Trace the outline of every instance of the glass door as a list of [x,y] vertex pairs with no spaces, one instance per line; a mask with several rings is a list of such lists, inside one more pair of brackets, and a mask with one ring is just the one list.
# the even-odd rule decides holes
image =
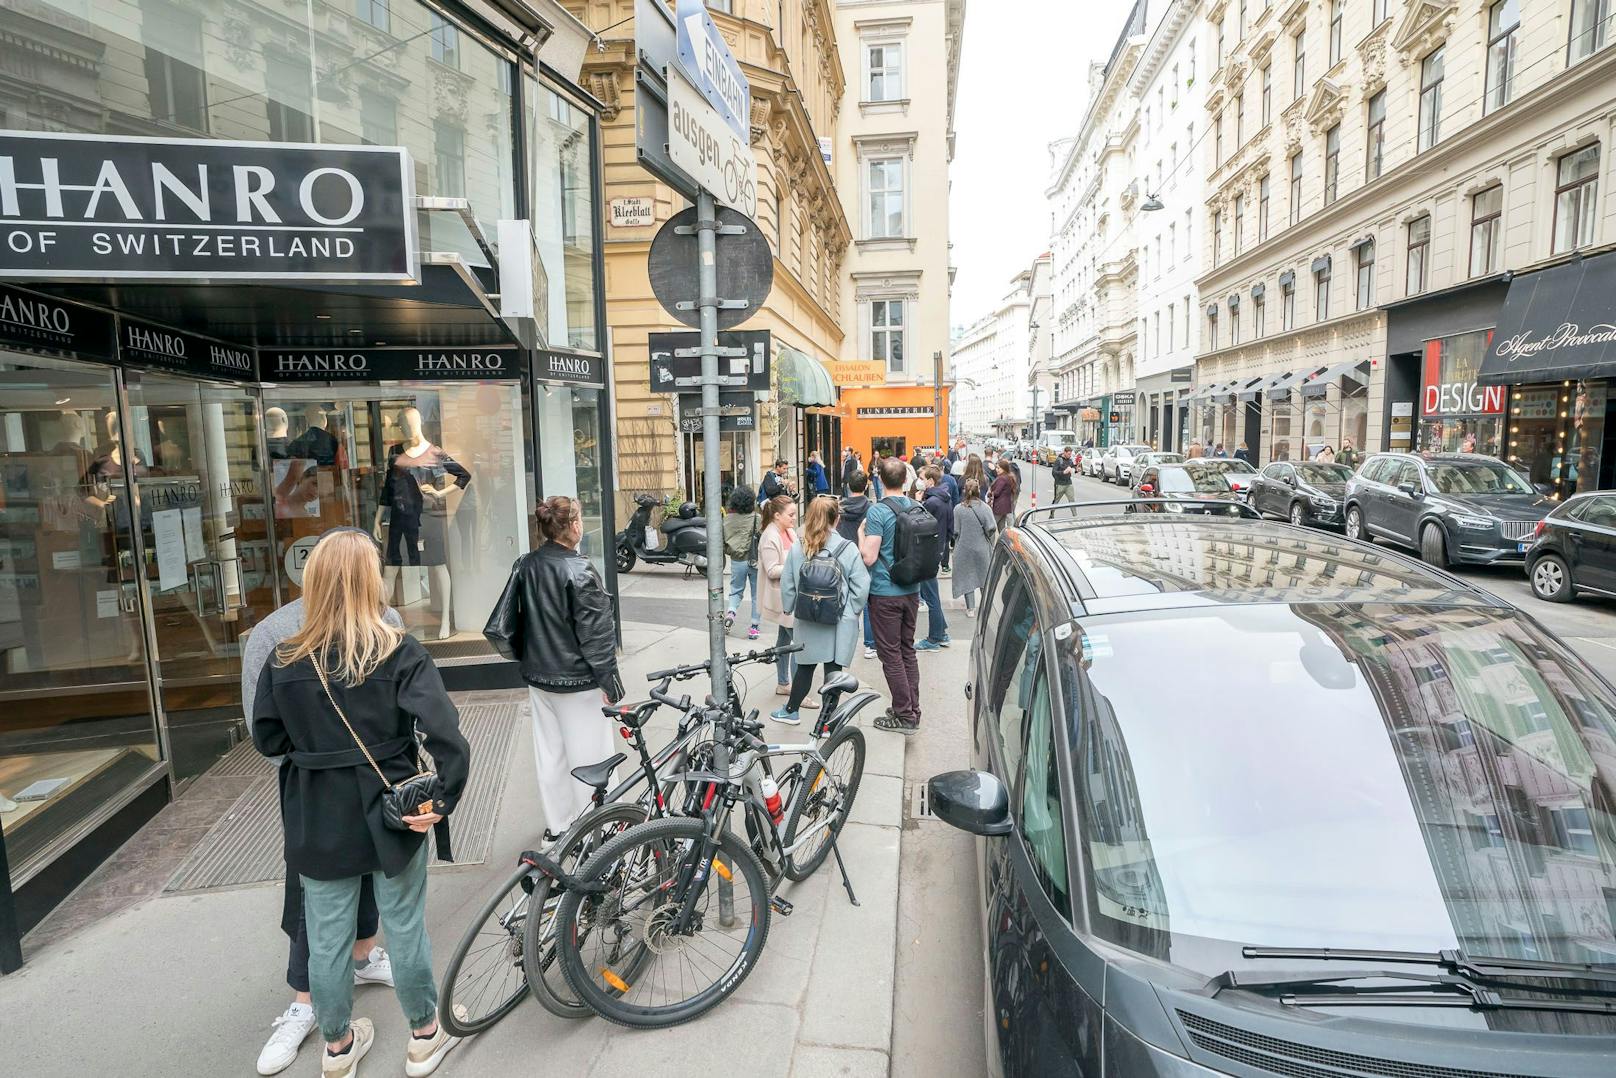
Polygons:
[[276,607],[275,573],[260,475],[258,404],[254,390],[160,374],[130,372],[127,377],[132,449],[141,463],[136,472],[145,554],[144,572],[155,634],[157,677],[175,778],[179,783],[199,775],[246,735],[240,685],[241,653],[248,630]]

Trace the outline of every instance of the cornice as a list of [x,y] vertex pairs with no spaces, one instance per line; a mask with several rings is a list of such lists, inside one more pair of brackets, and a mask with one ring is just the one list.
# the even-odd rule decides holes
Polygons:
[[1458,11],[1457,0],[1417,0],[1407,7],[1391,38],[1392,47],[1399,53],[1401,62],[1405,65],[1425,56],[1448,39],[1454,28]]

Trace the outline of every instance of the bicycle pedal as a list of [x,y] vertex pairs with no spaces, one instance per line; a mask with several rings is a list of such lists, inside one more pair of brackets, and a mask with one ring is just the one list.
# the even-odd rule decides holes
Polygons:
[[785,899],[777,896],[771,896],[770,901],[770,907],[774,912],[783,917],[788,917],[792,914],[794,907],[792,903]]

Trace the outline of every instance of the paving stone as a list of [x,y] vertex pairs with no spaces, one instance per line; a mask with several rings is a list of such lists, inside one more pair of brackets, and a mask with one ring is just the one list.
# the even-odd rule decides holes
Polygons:
[[901,826],[903,814],[903,781],[901,777],[881,774],[870,774],[867,769],[861,781],[857,798],[854,803],[849,822],[894,827]]
[[798,1047],[791,1070],[791,1078],[888,1078],[889,1060],[886,1052],[879,1051],[803,1044]]
[[[800,1023],[795,1008],[744,1002],[732,998],[699,1019],[671,1029],[642,1031],[613,1027],[605,1047],[586,1074],[603,1078],[621,1078],[626,1074],[688,1075],[729,1073],[765,1076],[787,1075]],[[547,1072],[553,1070],[547,1058],[539,1068]]]
[[886,1050],[890,1042],[897,903],[899,829],[850,823],[840,837],[861,906],[853,907],[838,888],[829,893],[803,1010],[803,1039],[808,1043]]
[[878,729],[873,726],[873,719],[880,715],[884,705],[878,701],[869,705],[860,713],[858,721],[864,731],[866,742],[865,773],[899,776],[904,775],[904,762],[908,737],[902,734]]

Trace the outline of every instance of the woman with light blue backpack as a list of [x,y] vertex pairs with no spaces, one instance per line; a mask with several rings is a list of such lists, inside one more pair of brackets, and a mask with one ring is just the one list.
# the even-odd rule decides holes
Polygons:
[[[780,581],[781,599],[785,611],[796,616],[792,640],[803,647],[795,656],[797,665],[787,704],[770,715],[774,720],[793,725],[800,722],[800,711],[811,687],[815,667],[822,665],[827,676],[851,664],[862,633],[862,621],[871,579],[856,544],[837,534],[835,527],[841,513],[837,498],[823,494],[810,502],[800,540],[788,552]],[[839,610],[830,608],[839,590]]]

